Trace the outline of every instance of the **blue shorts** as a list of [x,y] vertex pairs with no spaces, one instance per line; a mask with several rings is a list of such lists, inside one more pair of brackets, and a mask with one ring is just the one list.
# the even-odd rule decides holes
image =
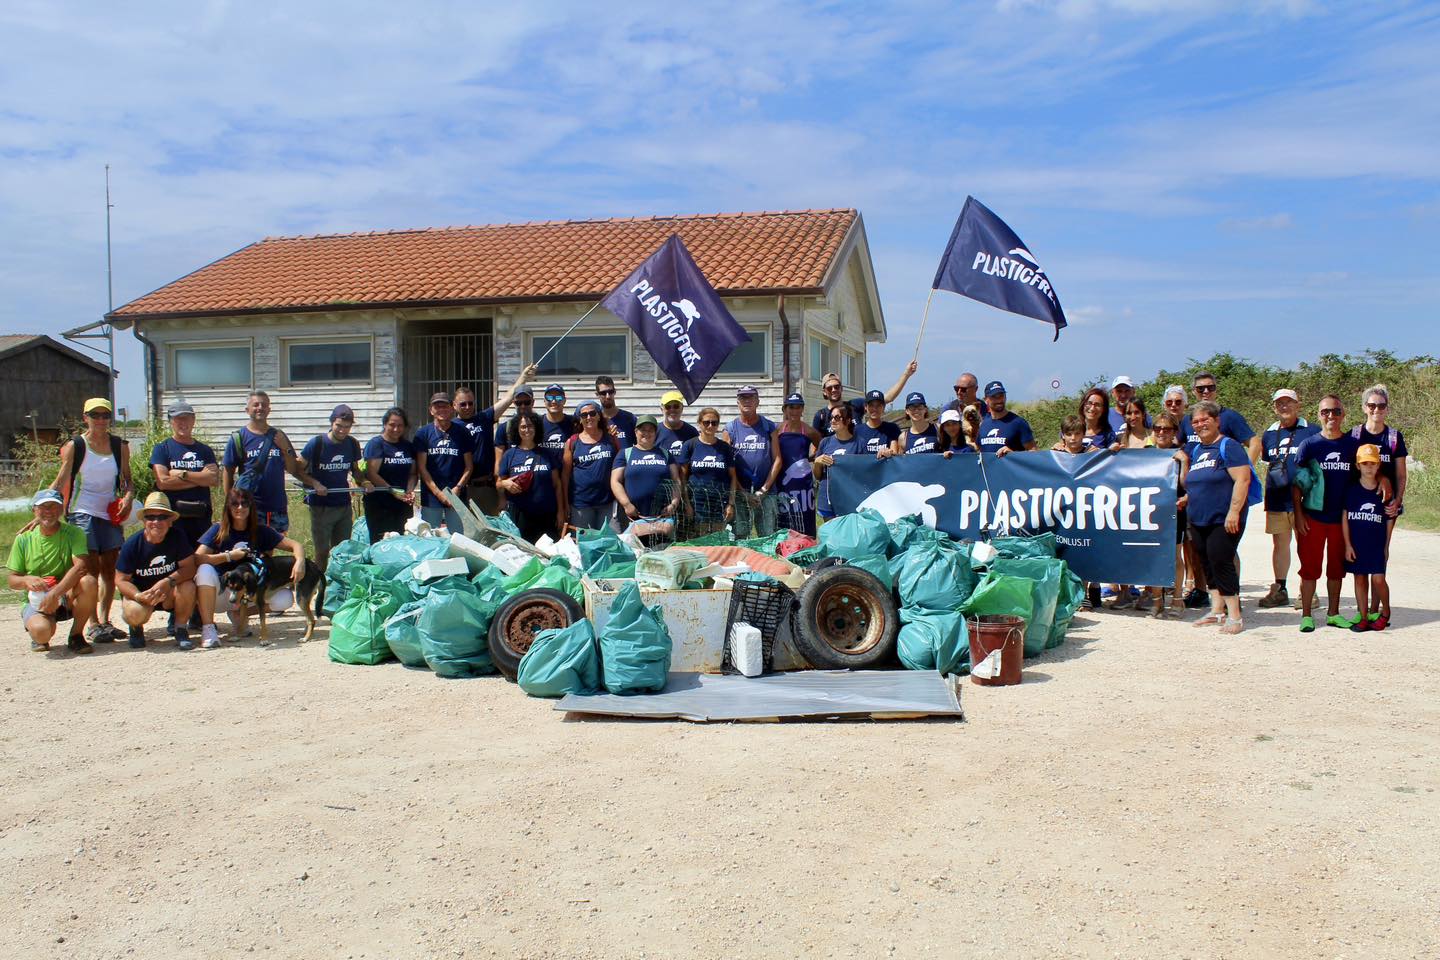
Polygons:
[[274,513],[261,511],[259,515],[260,522],[265,525],[269,526],[277,532],[283,534],[288,532],[289,525],[288,514],[284,513]]
[[119,550],[125,539],[122,528],[106,519],[83,513],[73,513],[68,516],[68,521],[85,532],[88,548],[92,553],[97,554]]

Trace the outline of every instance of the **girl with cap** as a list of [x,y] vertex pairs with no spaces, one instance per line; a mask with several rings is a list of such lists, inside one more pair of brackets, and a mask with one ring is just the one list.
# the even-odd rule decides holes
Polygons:
[[835,514],[830,501],[828,486],[828,471],[834,465],[836,458],[847,455],[859,455],[862,451],[861,444],[853,430],[852,410],[847,404],[830,408],[832,433],[820,441],[813,463],[816,475],[819,479],[817,498],[817,512],[820,517],[827,520],[834,518]]
[[[950,458],[956,453],[974,452],[978,453],[979,449],[967,435],[966,426],[961,412],[953,409],[947,409],[942,412],[939,420],[937,449],[946,459]],[[973,405],[967,409],[976,413],[976,421],[978,424],[978,411]]]
[[938,433],[935,426],[929,419],[928,405],[923,394],[919,392],[912,392],[906,396],[906,413],[909,420],[908,427],[892,445],[892,451],[896,454],[917,454],[937,452],[938,442]]
[[777,434],[781,466],[777,515],[786,526],[811,537],[816,536],[816,506],[814,494],[813,471],[810,457],[823,436],[803,419],[805,404],[803,396],[797,392],[786,396],[783,407],[783,419]]
[[128,442],[110,433],[114,408],[107,398],[92,398],[84,404],[85,431],[63,445],[60,452],[60,469],[52,487],[60,491],[67,502],[68,521],[85,532],[89,553],[86,558],[87,572],[98,579],[99,601],[93,615],[94,622],[85,635],[92,642],[111,642],[125,635],[110,623],[116,586],[116,561],[125,539],[121,525],[130,512],[134,497]]
[[640,416],[635,424],[634,445],[626,448],[616,460],[611,473],[611,488],[622,512],[630,520],[674,515],[679,506],[681,498],[680,468],[665,450],[657,446],[658,423],[654,415]]
[[403,533],[405,521],[412,515],[418,479],[416,452],[414,445],[406,436],[409,418],[401,407],[395,406],[386,411],[382,420],[382,433],[370,439],[362,450],[367,480],[373,487],[389,487],[390,491],[366,493],[363,500],[365,518],[371,541],[379,542],[387,532]]
[[610,433],[598,401],[584,401],[577,409],[576,415],[580,426],[579,433],[572,436],[565,442],[561,487],[562,501],[568,505],[568,524],[578,529],[600,530],[610,524],[614,513],[615,502],[609,479],[619,450],[619,443]]
[[706,406],[699,414],[699,435],[686,442],[683,453],[683,478],[686,489],[686,513],[694,519],[694,529],[681,539],[707,534],[721,528],[734,518],[736,493],[738,488],[733,447],[719,436],[720,416],[718,409]]
[[863,418],[855,424],[855,432],[860,441],[862,452],[875,455],[879,460],[893,455],[893,446],[900,436],[900,426],[884,419],[886,404],[885,394],[877,389],[866,392]]
[[[1347,571],[1353,575],[1357,609],[1361,613],[1350,629],[1356,632],[1386,629],[1391,616],[1390,595],[1386,578],[1389,528],[1393,526],[1386,510],[1390,504],[1381,491],[1380,476],[1383,467],[1381,450],[1376,444],[1361,444],[1356,451],[1355,460],[1358,479],[1347,489],[1341,521]],[[1370,610],[1375,610],[1374,616],[1366,615]]]
[[517,412],[506,425],[507,443],[497,470],[497,486],[505,509],[525,539],[534,542],[544,534],[558,539],[566,523],[565,513],[557,491],[557,471],[551,461],[539,447],[542,429],[540,416],[528,409]]

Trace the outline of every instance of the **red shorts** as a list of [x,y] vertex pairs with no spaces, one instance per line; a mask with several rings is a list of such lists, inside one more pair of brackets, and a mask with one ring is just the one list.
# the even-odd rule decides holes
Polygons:
[[1306,515],[1307,533],[1302,537],[1298,537],[1297,550],[1300,562],[1300,579],[1319,581],[1323,565],[1326,580],[1343,580],[1345,573],[1343,531],[1339,523],[1330,524],[1321,522]]

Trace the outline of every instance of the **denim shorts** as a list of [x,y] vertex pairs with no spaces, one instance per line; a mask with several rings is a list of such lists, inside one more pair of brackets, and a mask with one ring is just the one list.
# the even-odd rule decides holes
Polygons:
[[68,516],[68,521],[85,532],[88,549],[95,554],[119,550],[125,539],[122,528],[106,519],[83,513],[73,513]]

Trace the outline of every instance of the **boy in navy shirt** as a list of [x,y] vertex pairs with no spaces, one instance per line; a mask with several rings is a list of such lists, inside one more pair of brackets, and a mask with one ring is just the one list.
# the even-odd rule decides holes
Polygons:
[[[1362,614],[1351,627],[1352,631],[1384,630],[1389,622],[1391,611],[1386,569],[1388,557],[1387,534],[1389,519],[1385,511],[1386,501],[1380,489],[1381,455],[1379,447],[1373,444],[1359,445],[1355,455],[1355,463],[1360,477],[1347,489],[1342,524],[1347,571],[1353,574],[1357,608]],[[1369,610],[1372,594],[1382,607],[1379,617],[1371,621],[1364,613]]]

